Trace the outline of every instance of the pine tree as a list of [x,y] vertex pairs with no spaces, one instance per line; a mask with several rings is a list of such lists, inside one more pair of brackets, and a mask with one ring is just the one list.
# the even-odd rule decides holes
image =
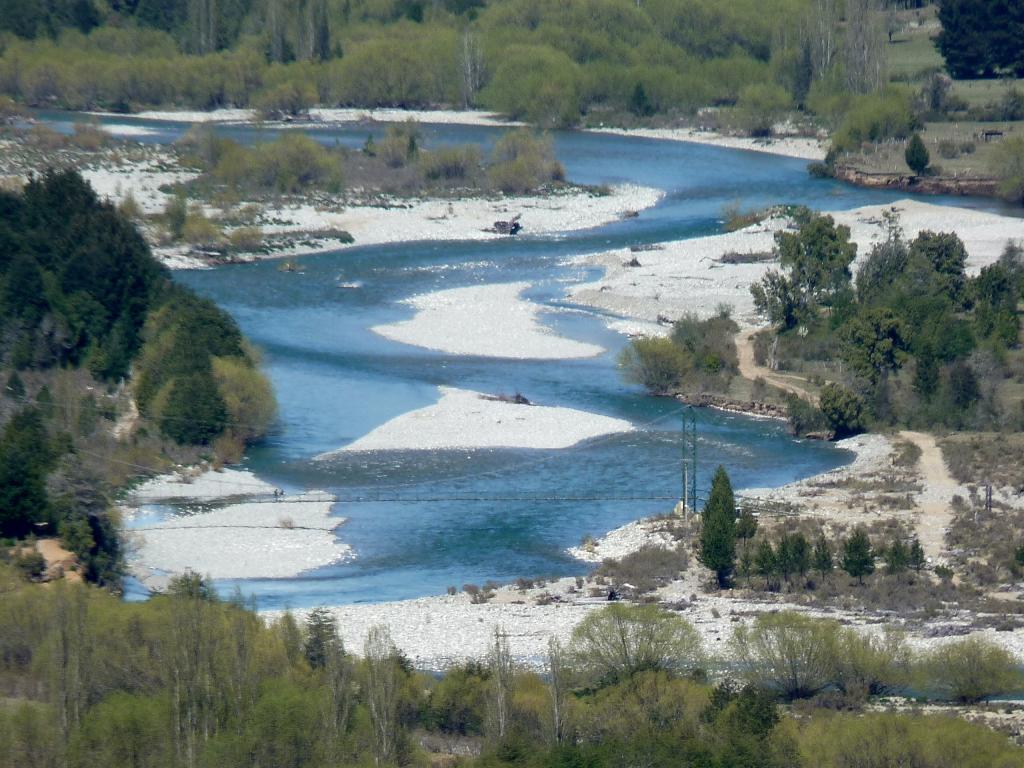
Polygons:
[[919,133],[914,133],[908,143],[905,153],[905,160],[908,167],[918,175],[923,174],[928,168],[930,161],[930,155]]
[[635,115],[639,117],[645,117],[653,114],[654,110],[650,102],[642,83],[637,81],[630,100],[630,111]]
[[888,574],[897,576],[905,572],[907,569],[910,557],[909,548],[899,538],[895,538],[885,552],[886,569]]
[[812,566],[815,571],[818,571],[822,578],[830,574],[834,568],[834,564],[831,544],[821,535],[816,541],[813,553],[812,562]]
[[908,564],[914,571],[919,573],[926,563],[926,557],[922,545],[916,536],[912,541],[909,549],[908,560]]
[[766,539],[761,541],[754,558],[754,568],[757,574],[765,578],[765,590],[770,589],[774,578],[777,572],[778,562],[775,551],[771,543]]
[[841,568],[852,577],[857,578],[859,584],[863,584],[863,577],[874,572],[874,557],[872,552],[870,540],[866,531],[863,527],[858,527],[845,542]]
[[321,669],[326,667],[334,654],[341,650],[341,641],[338,636],[336,623],[329,611],[323,607],[318,607],[311,611],[306,623],[304,654],[311,668],[316,669]]
[[736,549],[736,521],[735,500],[730,481],[724,468],[719,466],[715,473],[710,494],[702,514],[702,524],[698,557],[701,563],[714,572],[720,588],[726,588],[735,567]]
[[737,538],[745,542],[749,542],[756,535],[758,528],[758,523],[756,518],[748,508],[744,508],[741,512],[736,524],[736,534]]

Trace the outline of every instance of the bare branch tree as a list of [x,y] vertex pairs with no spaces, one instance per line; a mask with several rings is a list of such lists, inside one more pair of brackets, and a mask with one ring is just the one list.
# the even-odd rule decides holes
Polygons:
[[398,671],[395,658],[395,648],[387,627],[378,625],[371,628],[365,641],[364,654],[366,665],[366,698],[374,733],[375,763],[386,764],[391,762],[396,752],[398,730],[397,717],[398,689]]
[[501,627],[495,627],[494,638],[489,654],[489,661],[491,684],[489,694],[489,708],[488,715],[490,736],[498,741],[503,740],[508,734],[511,711],[511,699],[514,668],[508,643],[507,634]]

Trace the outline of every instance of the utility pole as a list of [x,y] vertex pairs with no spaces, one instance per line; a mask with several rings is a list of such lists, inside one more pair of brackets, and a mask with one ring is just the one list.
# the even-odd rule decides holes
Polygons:
[[684,516],[688,517],[691,507],[695,510],[697,501],[696,486],[696,473],[697,439],[695,413],[692,406],[686,406],[682,412],[681,439],[682,499]]

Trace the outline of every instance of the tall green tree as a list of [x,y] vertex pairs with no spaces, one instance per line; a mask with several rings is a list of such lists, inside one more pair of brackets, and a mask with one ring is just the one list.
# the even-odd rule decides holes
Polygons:
[[1003,0],[943,0],[939,5],[939,20],[943,29],[935,42],[952,76],[959,79],[994,76],[1004,71],[1014,72],[1018,77],[1024,76],[1024,48],[1019,41],[1024,40],[1024,9],[1019,2],[1007,2]]
[[842,569],[852,577],[857,579],[859,584],[863,584],[863,578],[874,572],[874,556],[867,532],[862,526],[858,526],[845,542],[842,560]]
[[819,573],[822,579],[833,571],[834,565],[832,547],[828,540],[821,534],[816,541],[812,556],[812,568]]
[[907,165],[915,174],[920,175],[924,173],[928,167],[930,162],[930,158],[929,153],[919,133],[914,133],[911,137],[905,150],[905,160]]
[[717,582],[720,588],[727,588],[735,567],[737,534],[736,529],[736,505],[731,483],[724,467],[719,466],[714,475],[710,494],[702,513],[702,521],[698,556],[701,563],[706,567],[715,572]]

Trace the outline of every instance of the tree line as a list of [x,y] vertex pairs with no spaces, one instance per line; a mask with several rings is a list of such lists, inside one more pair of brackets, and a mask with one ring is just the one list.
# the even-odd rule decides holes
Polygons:
[[[776,232],[773,258],[779,265],[750,287],[756,309],[772,326],[755,337],[756,362],[774,369],[799,371],[826,379],[816,403],[792,394],[785,397],[792,426],[799,434],[828,432],[839,438],[880,426],[975,428],[1015,427],[1021,420],[1012,400],[998,384],[1015,369],[1011,352],[1020,348],[1019,302],[1024,295],[1024,251],[1010,242],[999,259],[972,278],[966,275],[967,251],[955,233],[920,232],[912,241],[905,238],[896,215],[887,215],[884,240],[874,245],[853,276],[851,268],[858,252],[848,229],[825,215],[800,208],[790,212],[797,230]],[[676,332],[669,340],[635,339],[622,359],[627,376],[656,392],[709,387],[686,374],[690,359],[679,349]],[[676,326],[687,330],[697,321],[683,317]],[[701,343],[716,343],[710,334]],[[727,378],[716,389],[726,391]]]
[[[361,649],[346,649],[330,612],[316,608],[300,621],[289,613],[266,622],[236,601],[220,602],[204,580],[189,574],[174,581],[168,593],[141,604],[126,604],[95,588],[64,585],[46,591],[24,583],[0,566],[0,667],[6,704],[0,711],[0,766],[252,766],[274,768],[340,765],[425,766],[461,753],[462,764],[485,766],[736,766],[843,768],[854,753],[874,766],[906,759],[923,768],[1007,768],[1020,762],[1022,752],[1003,735],[953,717],[859,711],[868,698],[920,685],[939,700],[972,702],[1021,687],[1017,660],[999,648],[976,640],[954,641],[915,657],[897,633],[864,634],[834,622],[783,611],[745,622],[709,657],[695,629],[681,616],[658,607],[617,605],[592,611],[575,629],[567,646],[552,640],[540,669],[529,669],[513,659],[507,634],[496,628],[486,654],[433,675],[417,671],[395,645],[386,626],[370,628]],[[708,679],[716,653],[740,659],[730,678]],[[798,718],[779,705],[804,701]]]
[[886,545],[874,546],[864,526],[857,526],[838,547],[821,532],[813,543],[802,531],[781,532],[774,543],[770,537],[764,535],[753,545],[759,529],[758,520],[749,507],[738,506],[726,470],[720,466],[714,474],[710,492],[701,514],[701,525],[697,548],[698,560],[714,573],[719,588],[731,587],[735,575],[740,574],[749,584],[752,576],[763,576],[765,590],[778,590],[783,580],[789,585],[796,579],[808,584],[808,576],[814,571],[822,580],[831,575],[837,567],[862,584],[865,577],[875,572],[877,558],[883,559],[888,574],[898,576],[910,570],[920,573],[926,562],[924,549],[916,536],[907,541],[897,535]]
[[995,0],[942,0],[938,6],[938,15],[942,28],[936,42],[951,75],[959,79],[999,76],[1010,72],[1018,77],[1024,77],[1024,53],[1020,42],[1024,37],[1024,8],[1018,3]]
[[819,405],[791,401],[799,432],[824,427],[842,437],[875,425],[973,427],[1013,425],[1014,413],[997,388],[1000,373],[1008,370],[1007,352],[1020,346],[1018,303],[1024,291],[1024,253],[1010,243],[1001,258],[972,278],[966,275],[967,250],[956,234],[924,232],[907,242],[894,214],[887,217],[885,241],[876,244],[858,269],[855,283],[850,268],[856,255],[856,245],[849,240],[849,230],[825,216],[805,213],[797,217],[798,232],[776,234],[776,252],[782,270],[772,270],[751,288],[756,308],[772,323],[773,360],[763,360],[774,367],[805,369],[818,364],[831,382],[822,388]]
[[[274,415],[273,396],[235,322],[215,305],[172,283],[166,270],[156,262],[135,226],[109,203],[102,202],[76,171],[49,172],[30,180],[21,193],[0,192],[0,358],[5,385],[0,396],[0,472],[4,473],[0,503],[0,536],[19,538],[40,530],[59,533],[84,564],[88,578],[116,585],[122,553],[109,497],[115,489],[103,460],[97,462],[92,452],[102,449],[110,456],[115,402],[127,386],[161,440],[151,440],[141,455],[156,463],[163,453],[201,445],[223,456],[236,455],[241,445],[265,431]],[[147,438],[145,425],[133,442]]]
[[723,5],[713,0],[676,1],[586,0],[578,3],[546,4],[523,0],[466,0],[332,3],[325,0],[120,0],[78,24],[55,12],[37,24],[32,2],[3,0],[10,8],[2,23],[17,36],[0,43],[0,89],[28,103],[123,109],[172,104],[203,108],[301,101],[302,108],[315,105],[390,106],[479,106],[546,126],[575,124],[589,114],[633,122],[657,114],[691,113],[708,106],[726,107],[724,121],[761,133],[792,108],[833,109],[850,94],[871,93],[881,86],[878,14],[869,0],[840,4],[830,0],[744,0]]

